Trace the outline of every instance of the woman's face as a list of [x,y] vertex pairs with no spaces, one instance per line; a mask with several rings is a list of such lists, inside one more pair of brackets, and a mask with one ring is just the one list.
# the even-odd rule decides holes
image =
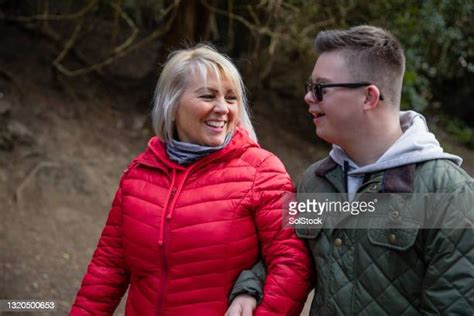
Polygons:
[[206,146],[218,146],[223,144],[226,134],[235,128],[239,107],[236,91],[230,81],[222,75],[219,82],[215,74],[210,70],[207,75],[207,84],[201,80],[201,77],[197,75],[189,83],[177,105],[176,122],[176,128],[178,135],[180,141]]

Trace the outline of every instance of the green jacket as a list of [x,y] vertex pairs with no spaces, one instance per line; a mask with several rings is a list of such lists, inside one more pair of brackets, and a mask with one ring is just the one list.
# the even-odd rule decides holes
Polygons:
[[[311,250],[316,268],[315,294],[311,308],[311,315],[417,315],[421,314],[444,315],[474,315],[474,236],[472,227],[474,222],[474,206],[464,204],[466,215],[466,229],[297,229],[300,238],[306,239]],[[463,203],[471,202],[474,194],[474,183],[471,177],[449,160],[434,160],[426,162],[403,166],[367,175],[357,193],[373,192],[460,193],[464,197],[469,197]],[[308,168],[298,186],[298,193],[331,192],[345,192],[344,171],[329,157]],[[451,215],[436,211],[431,216],[449,216]]]
[[[393,192],[402,193],[444,193],[454,196],[462,196],[461,205],[465,213],[465,229],[307,229],[297,229],[298,236],[306,240],[311,251],[315,265],[315,294],[311,307],[310,315],[474,315],[474,218],[474,208],[471,204],[474,196],[474,180],[450,160],[432,160],[425,162],[403,166],[367,175],[359,189],[359,193]],[[298,193],[330,193],[345,192],[344,170],[329,157],[314,164],[307,169],[298,185]],[[261,292],[258,279],[249,277],[249,271],[244,271],[245,278],[237,280],[231,299],[237,294]],[[448,220],[452,214],[433,209],[433,220]],[[262,267],[254,266],[253,272],[261,274]]]

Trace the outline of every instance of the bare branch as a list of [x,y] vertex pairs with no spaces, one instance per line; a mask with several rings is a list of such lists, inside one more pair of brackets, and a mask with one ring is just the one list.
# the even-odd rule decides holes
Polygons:
[[222,15],[226,16],[237,21],[241,23],[245,26],[251,31],[258,34],[271,36],[272,37],[279,37],[283,39],[287,39],[287,35],[271,31],[268,27],[264,27],[260,28],[243,17],[239,15],[233,14],[235,13],[224,11],[226,10],[219,9],[208,4],[206,0],[201,0],[201,3],[207,8],[213,12]]
[[[119,18],[120,12],[117,10],[116,10],[114,15],[113,24],[112,41],[112,43],[116,44],[116,39],[119,33],[120,27]],[[117,2],[117,6],[120,7],[122,6],[122,0],[115,0]],[[114,0],[110,0],[113,1],[115,1]]]
[[63,50],[62,51],[56,58],[53,62],[53,66],[54,64],[55,66],[61,62],[67,54],[72,48],[77,40],[78,35],[80,32],[82,28],[83,22],[82,18],[81,21],[78,23],[76,25],[72,35],[68,41],[66,43]]
[[307,36],[311,31],[317,30],[323,27],[330,25],[334,25],[335,21],[335,20],[332,16],[331,18],[311,24],[304,28],[299,32],[303,37]]
[[229,17],[229,14],[232,12],[233,8],[233,0],[228,0],[227,3],[228,11],[227,15],[228,15],[227,21],[228,20],[227,40],[227,45],[229,50],[232,50],[234,46],[234,32],[233,19]]
[[169,12],[173,12],[173,14],[170,18],[167,24],[162,28],[156,30],[146,37],[140,41],[133,45],[128,44],[127,46],[121,45],[123,46],[121,50],[117,50],[116,53],[103,60],[102,61],[84,68],[73,70],[68,69],[59,63],[53,65],[63,74],[69,77],[73,77],[83,75],[95,71],[100,71],[104,67],[111,64],[124,57],[128,54],[146,45],[157,38],[168,32],[172,24],[173,19],[176,14],[176,10],[172,11],[174,9],[179,5],[179,0],[176,0],[165,9],[160,17],[160,19],[164,18]]
[[74,20],[79,18],[83,16],[89,12],[89,11],[95,7],[99,0],[90,0],[90,2],[80,10],[77,12],[72,14],[56,15],[51,15],[46,11],[45,13],[28,17],[22,17],[24,16],[16,17],[5,17],[6,20],[11,21],[25,22],[42,21],[55,21]]
[[114,49],[114,53],[118,53],[124,50],[132,44],[135,40],[137,36],[139,31],[132,19],[124,12],[120,6],[112,2],[110,2],[110,4],[123,19],[125,20],[132,30],[132,34],[120,45]]

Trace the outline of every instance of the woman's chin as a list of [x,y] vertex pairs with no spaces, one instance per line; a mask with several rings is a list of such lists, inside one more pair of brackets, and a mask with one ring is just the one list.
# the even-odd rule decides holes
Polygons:
[[220,140],[218,141],[212,141],[208,142],[205,146],[211,147],[215,147],[220,146],[224,143],[224,140]]
[[205,140],[204,145],[205,146],[213,147],[220,146],[224,143],[225,139],[225,135],[221,135],[223,136],[219,136],[209,137]]

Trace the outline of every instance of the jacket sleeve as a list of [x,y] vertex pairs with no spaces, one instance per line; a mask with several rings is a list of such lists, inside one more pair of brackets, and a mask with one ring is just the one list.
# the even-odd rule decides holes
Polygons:
[[232,302],[237,296],[241,294],[245,294],[253,296],[256,300],[259,305],[263,298],[263,284],[266,277],[266,270],[263,261],[259,260],[252,268],[251,270],[244,270],[241,272],[234,285],[229,296],[229,302]]
[[423,288],[420,310],[422,314],[437,315],[474,315],[474,210],[472,206],[474,202],[474,182],[470,181],[467,185],[464,185],[453,194],[450,199],[443,199],[443,206],[437,209],[439,222],[438,229],[430,229],[423,232],[425,240],[425,259],[427,267],[423,282]]
[[294,190],[290,178],[281,162],[275,156],[271,155],[258,167],[255,178],[253,196],[253,202],[255,206],[255,219],[260,241],[262,257],[267,269],[267,274],[263,290],[263,300],[256,310],[254,315],[299,315],[310,290],[310,282],[312,274],[312,267],[308,249],[303,241],[297,238],[293,228],[283,228],[282,223],[283,212],[282,203],[282,195],[286,193],[293,194]]
[[110,212],[96,249],[87,270],[70,312],[70,315],[112,315],[129,285],[129,275],[124,262],[121,225],[122,227],[122,190],[119,188],[114,198]]

